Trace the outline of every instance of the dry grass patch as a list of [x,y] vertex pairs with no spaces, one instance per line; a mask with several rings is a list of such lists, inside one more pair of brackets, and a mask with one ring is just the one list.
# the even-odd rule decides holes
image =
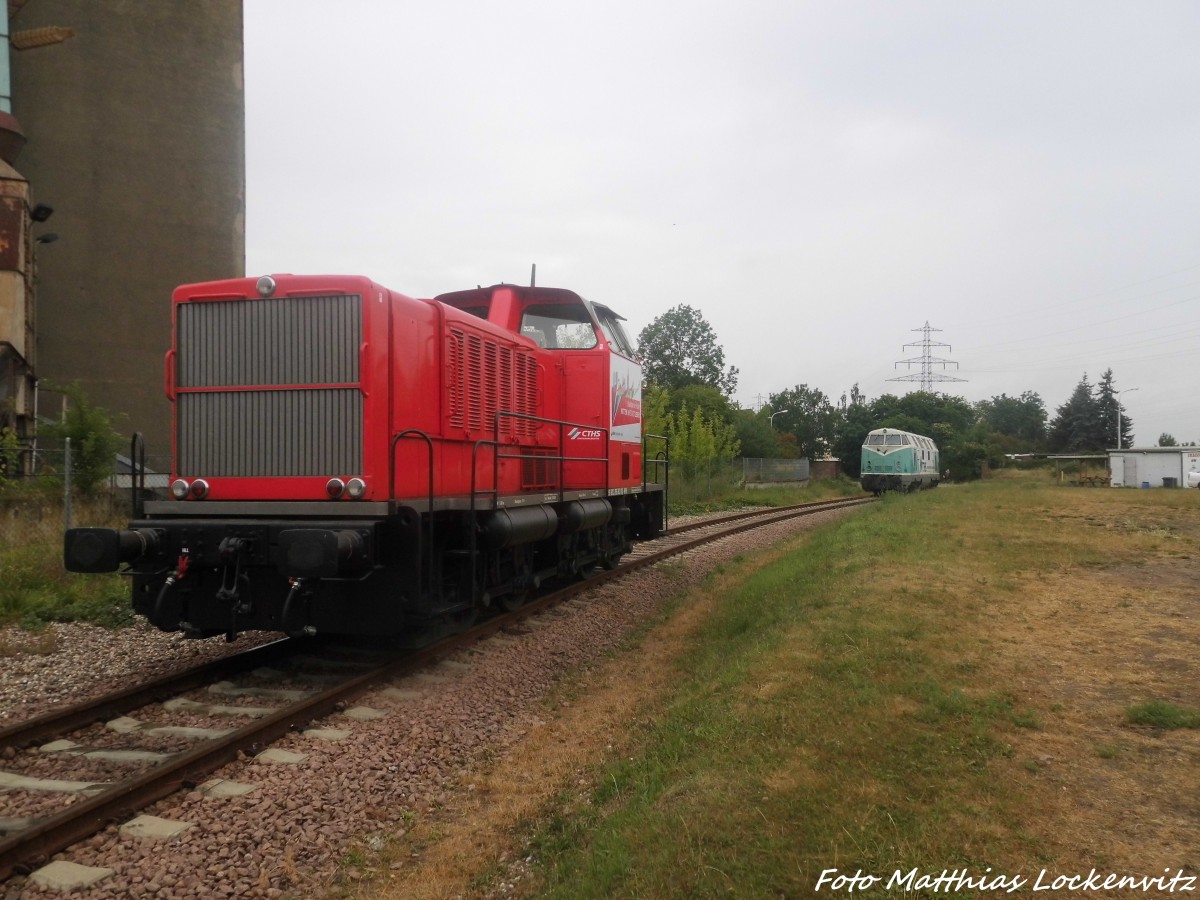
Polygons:
[[987,665],[991,676],[1014,684],[1025,704],[1038,711],[1044,727],[1014,736],[1015,762],[1013,776],[1025,782],[1029,791],[1054,798],[1056,855],[1059,869],[1105,868],[1156,874],[1166,867],[1200,866],[1200,776],[1200,733],[1134,727],[1127,723],[1127,708],[1152,700],[1168,700],[1190,708],[1200,704],[1200,670],[1195,651],[1200,641],[1200,607],[1194,587],[1200,577],[1200,561],[1193,559],[1157,559],[1151,584],[1142,586],[1130,566],[1027,580],[1018,600],[991,608],[988,618],[1000,651]]

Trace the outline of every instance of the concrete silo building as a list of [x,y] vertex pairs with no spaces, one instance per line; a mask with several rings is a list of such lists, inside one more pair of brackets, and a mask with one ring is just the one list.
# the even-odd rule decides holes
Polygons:
[[[114,414],[119,432],[143,431],[152,467],[165,465],[170,447],[169,407],[163,392],[163,359],[170,342],[170,294],[177,284],[244,274],[244,135],[242,0],[198,0],[186,3],[148,3],[143,0],[28,0],[10,4],[12,112],[27,143],[10,165],[28,184],[30,213],[39,204],[53,209],[52,218],[29,226],[37,269],[26,362],[36,373],[41,414],[53,414],[61,401],[44,390],[45,384],[79,382],[91,401]],[[49,231],[58,236],[52,244],[35,242]]]

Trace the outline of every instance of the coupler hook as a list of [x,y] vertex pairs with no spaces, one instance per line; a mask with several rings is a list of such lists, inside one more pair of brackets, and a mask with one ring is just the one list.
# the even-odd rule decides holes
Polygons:
[[[252,612],[252,605],[248,599],[243,598],[240,592],[243,582],[248,580],[241,573],[242,553],[249,548],[249,542],[243,538],[229,537],[222,540],[218,550],[219,557],[224,564],[221,585],[215,596],[218,601],[231,601],[231,624],[226,636],[227,642],[233,642],[237,636],[237,620],[239,615],[246,615]],[[232,566],[232,578],[229,574]]]

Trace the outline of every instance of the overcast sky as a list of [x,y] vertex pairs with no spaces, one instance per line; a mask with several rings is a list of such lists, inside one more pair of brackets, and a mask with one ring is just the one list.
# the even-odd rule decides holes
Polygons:
[[633,335],[669,308],[686,303],[703,313],[740,376],[736,399],[748,408],[797,383],[821,389],[835,402],[856,383],[869,398],[919,387],[886,379],[920,372],[894,363],[920,356],[921,325],[934,326],[935,355],[958,364],[934,371],[966,380],[935,387],[972,401],[1036,390],[1052,416],[1080,380],[1113,369],[1139,444],[1153,446],[1161,432],[1200,442],[1200,403],[1188,374],[1200,359],[1200,4],[1191,1],[787,2],[783,0],[409,3],[384,0],[245,0],[247,140],[247,272],[362,273],[397,291],[420,297],[500,281],[527,283],[534,262],[539,284],[570,288],[625,315]]

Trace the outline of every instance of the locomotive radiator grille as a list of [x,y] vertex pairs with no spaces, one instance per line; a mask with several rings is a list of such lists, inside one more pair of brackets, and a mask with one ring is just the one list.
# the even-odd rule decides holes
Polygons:
[[178,386],[182,388],[328,384],[356,384],[359,380],[359,350],[362,340],[361,296],[344,296],[287,298],[283,299],[180,303],[177,314]]
[[212,477],[292,477],[360,474],[363,464],[363,396],[358,388],[363,304],[358,295],[184,303],[177,306],[177,471]]
[[187,393],[178,395],[177,410],[179,434],[178,461],[179,472],[213,477],[304,476],[350,475],[362,472],[362,395],[358,389],[326,389]]

